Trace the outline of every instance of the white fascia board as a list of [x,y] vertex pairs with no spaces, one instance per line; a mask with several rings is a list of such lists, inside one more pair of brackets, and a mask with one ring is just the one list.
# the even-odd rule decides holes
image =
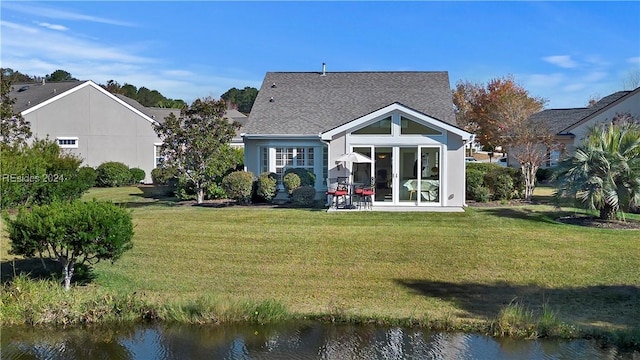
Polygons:
[[474,136],[474,134],[469,133],[459,128],[445,122],[436,119],[414,110],[398,103],[394,103],[385,107],[333,129],[321,134],[322,140],[329,141],[338,133],[345,132],[352,128],[356,127],[369,121],[397,110],[413,117],[424,121],[434,126],[455,134],[461,136],[463,140],[470,141]]
[[320,135],[312,135],[304,134],[306,135],[286,134],[248,134],[244,133],[240,136],[247,139],[304,139],[306,140],[310,139],[314,140],[320,138]]
[[88,80],[77,86],[51,98],[41,103],[22,112],[23,117],[24,116],[43,107],[56,101],[63,97],[67,96],[88,86],[92,87],[106,95],[133,112],[138,115],[152,124],[157,124],[157,122],[148,116],[133,107],[120,99],[92,81]]

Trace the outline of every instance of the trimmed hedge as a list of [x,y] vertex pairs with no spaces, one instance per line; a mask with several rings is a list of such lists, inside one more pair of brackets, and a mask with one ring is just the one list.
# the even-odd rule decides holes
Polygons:
[[120,162],[105,162],[98,166],[96,170],[97,177],[96,184],[100,187],[116,187],[130,185],[131,183],[131,174],[128,166]]
[[312,171],[304,168],[290,168],[285,171],[284,176],[286,177],[287,174],[292,173],[296,174],[300,178],[300,182],[299,186],[315,186],[316,176]]
[[241,203],[248,203],[251,198],[253,183],[253,173],[242,171],[233,171],[222,179],[222,187],[225,191],[228,198],[233,199]]
[[141,182],[145,179],[146,175],[145,171],[139,168],[131,168],[129,169],[132,183],[136,184]]
[[277,178],[275,173],[264,172],[258,177],[255,183],[255,192],[258,197],[266,201],[270,201],[276,196],[277,192]]
[[296,189],[301,186],[302,183],[300,178],[297,174],[293,172],[285,173],[285,174],[283,178],[283,184],[285,188],[289,195],[291,195],[295,189]]
[[291,201],[294,206],[303,207],[310,207],[314,206],[315,201],[316,191],[314,187],[310,186],[303,186],[296,188],[293,192],[291,197]]

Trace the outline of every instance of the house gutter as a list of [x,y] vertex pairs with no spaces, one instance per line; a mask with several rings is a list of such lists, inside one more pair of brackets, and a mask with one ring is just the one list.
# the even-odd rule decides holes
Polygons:
[[263,139],[292,139],[290,138],[309,140],[315,140],[320,139],[320,135],[313,135],[291,134],[251,134],[241,133],[241,137],[248,139],[254,139],[258,140]]

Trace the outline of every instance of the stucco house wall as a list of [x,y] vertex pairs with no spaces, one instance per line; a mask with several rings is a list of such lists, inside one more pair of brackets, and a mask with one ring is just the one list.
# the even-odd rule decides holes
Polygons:
[[[155,166],[155,153],[154,144],[161,142],[152,127],[153,120],[135,109],[119,101],[117,97],[113,96],[93,83],[85,83],[69,91],[22,112],[24,118],[30,122],[34,137],[55,139],[60,138],[77,138],[77,148],[64,148],[64,150],[77,155],[83,159],[83,165],[95,167],[107,161],[116,161],[124,163],[130,167],[138,167],[145,171],[145,182],[151,183],[151,171]],[[45,84],[52,88],[56,84]]]

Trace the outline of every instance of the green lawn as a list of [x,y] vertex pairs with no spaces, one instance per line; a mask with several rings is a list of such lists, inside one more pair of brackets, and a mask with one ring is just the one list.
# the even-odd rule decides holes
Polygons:
[[[92,189],[85,198],[112,199],[132,206],[135,225],[134,247],[113,265],[108,262],[97,264],[94,284],[108,290],[137,292],[154,302],[163,303],[209,296],[227,299],[278,300],[294,313],[309,314],[337,313],[376,318],[495,319],[501,310],[514,300],[537,312],[545,304],[558,313],[560,320],[585,327],[627,329],[640,328],[640,231],[583,228],[554,222],[563,211],[548,205],[492,208],[469,208],[463,213],[389,213],[377,212],[329,213],[322,211],[233,206],[225,208],[178,206],[170,201],[159,201],[144,196],[138,187],[111,189]],[[5,235],[2,240],[2,263],[13,257],[7,254],[8,242]],[[541,189],[540,198],[550,195]]]

